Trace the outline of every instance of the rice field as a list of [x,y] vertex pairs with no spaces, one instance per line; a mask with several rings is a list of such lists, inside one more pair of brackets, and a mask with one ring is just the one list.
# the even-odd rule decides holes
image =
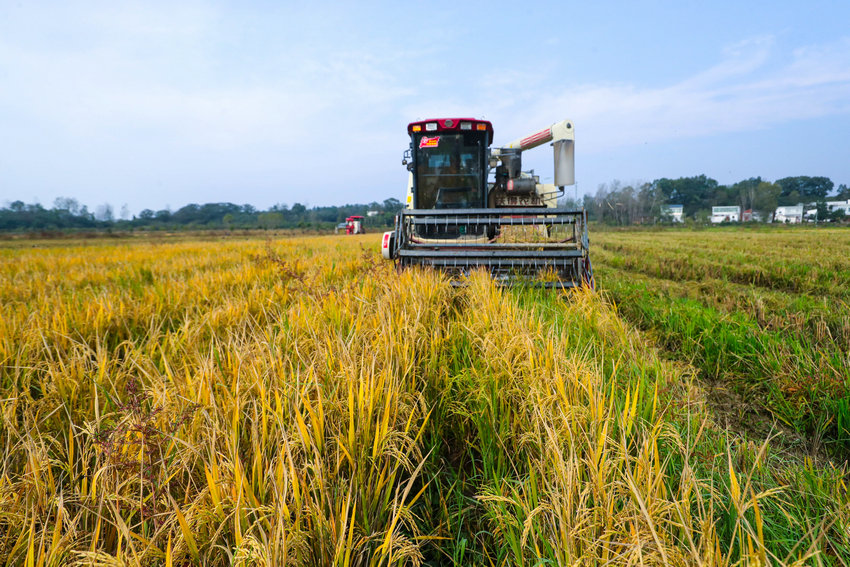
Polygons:
[[[38,243],[0,247],[0,562],[9,565],[742,565],[844,565],[850,555],[850,516],[843,463],[777,450],[774,443],[725,426],[710,405],[703,375],[755,385],[747,399],[780,394],[798,412],[775,410],[802,429],[820,410],[802,406],[804,375],[814,384],[844,377],[834,342],[846,338],[846,266],[837,234],[815,267],[767,268],[758,253],[742,250],[738,267],[719,268],[698,239],[690,252],[683,233],[670,237],[594,234],[592,252],[602,291],[560,294],[525,288],[499,289],[484,274],[475,274],[460,288],[428,270],[398,273],[379,259],[377,236]],[[708,341],[696,328],[675,338],[679,324],[662,317],[680,304],[720,325],[753,321],[765,346],[814,346],[825,354],[780,361]],[[821,427],[824,437],[841,441],[839,419]],[[779,363],[780,374],[747,374],[764,362]],[[783,327],[776,304],[800,317]],[[715,286],[717,301],[702,299],[699,285]],[[663,347],[675,344],[694,364],[686,364]],[[638,249],[658,245],[655,263]],[[751,306],[743,300],[756,270]],[[736,297],[747,306],[732,317]],[[813,373],[832,364],[834,375]]]
[[628,319],[653,332],[667,348],[699,368],[703,377],[737,393],[752,413],[764,414],[802,436],[804,449],[822,450],[844,461],[850,453],[850,251],[850,231],[839,229],[780,228],[771,230],[628,233],[600,233],[595,236],[594,258],[600,283],[617,302],[620,312]]

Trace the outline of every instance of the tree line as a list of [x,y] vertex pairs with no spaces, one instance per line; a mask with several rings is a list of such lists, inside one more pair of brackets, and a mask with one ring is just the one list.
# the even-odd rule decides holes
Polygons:
[[[146,209],[131,217],[124,206],[117,218],[111,205],[103,205],[92,211],[72,198],[58,198],[52,208],[15,201],[0,210],[0,231],[12,232],[33,231],[111,230],[296,229],[330,230],[352,215],[364,216],[364,227],[379,230],[393,226],[394,218],[404,204],[392,197],[379,203],[308,207],[303,204],[278,204],[266,210],[259,210],[248,204],[219,203],[189,204],[175,211]],[[801,176],[782,178],[772,183],[759,177],[743,180],[731,185],[722,185],[710,177],[701,175],[674,179],[662,178],[646,183],[625,185],[617,181],[600,185],[596,193],[586,195],[578,202],[568,199],[566,206],[587,209],[590,220],[615,225],[649,224],[671,220],[665,216],[665,205],[682,205],[684,217],[699,222],[708,222],[712,206],[733,205],[759,213],[762,219],[770,220],[777,206],[805,203],[816,206],[821,220],[829,217],[826,200],[850,200],[850,188],[843,184],[836,188],[830,178]]]
[[675,179],[663,178],[650,182],[634,185],[625,185],[617,181],[601,185],[594,195],[587,194],[580,202],[569,201],[568,206],[585,207],[591,220],[614,225],[647,224],[666,220],[665,205],[682,205],[684,217],[699,222],[708,222],[713,206],[738,205],[742,211],[751,210],[758,213],[763,220],[770,220],[777,207],[785,205],[810,204],[817,207],[821,220],[829,217],[826,205],[827,200],[850,200],[850,188],[843,184],[836,189],[830,178],[801,176],[783,178],[771,183],[757,176],[729,185],[722,185],[710,177],[700,175]]
[[364,227],[382,228],[392,226],[395,216],[403,204],[395,198],[365,204],[350,204],[339,206],[317,206],[309,208],[301,203],[275,205],[267,210],[260,210],[249,204],[240,205],[229,203],[190,204],[173,211],[168,209],[156,210],[146,209],[131,217],[124,209],[118,219],[110,205],[103,205],[92,211],[72,198],[58,198],[52,208],[15,201],[0,210],[0,231],[133,230],[192,230],[215,229],[227,230],[260,229],[295,229],[330,230],[350,216],[359,215],[364,217]]

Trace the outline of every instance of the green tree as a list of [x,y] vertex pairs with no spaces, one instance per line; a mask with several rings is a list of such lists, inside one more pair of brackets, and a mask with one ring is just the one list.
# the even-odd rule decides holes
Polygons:
[[848,219],[842,208],[834,208],[828,215],[828,219],[833,222],[843,222]]
[[72,198],[63,197],[59,197],[54,200],[54,210],[59,210],[66,211],[73,215],[77,215],[80,210],[80,206],[77,200]]
[[[761,176],[740,181],[729,188],[728,197],[734,196],[741,207],[742,211],[749,210],[757,210],[755,205],[757,193],[762,182]],[[719,205],[724,203],[716,203]]]
[[390,198],[383,201],[383,211],[389,213],[395,213],[399,211],[403,208],[404,204],[396,198]]
[[829,220],[830,212],[826,203],[824,200],[821,200],[816,203],[816,218],[817,222],[823,222]]
[[284,217],[282,213],[278,212],[267,212],[259,214],[258,219],[260,225],[263,229],[267,229],[281,228],[284,223]]
[[107,203],[97,207],[97,211],[95,216],[97,220],[102,221],[100,222],[110,223],[114,222],[114,212],[112,206]]
[[778,205],[781,187],[774,183],[762,181],[753,189],[751,204],[749,208],[758,213],[763,221],[772,220],[772,217]]
[[[775,183],[781,187],[780,204],[796,204],[799,200],[808,201],[815,201],[824,200],[832,190],[834,186],[833,182],[827,177],[795,176],[797,177],[788,177],[777,180]],[[798,200],[794,202],[788,202],[794,193],[796,193]]]
[[685,216],[691,216],[701,209],[709,208],[714,205],[719,185],[717,181],[704,175],[674,179],[663,178],[654,181],[653,185],[665,196],[668,204],[683,204]]

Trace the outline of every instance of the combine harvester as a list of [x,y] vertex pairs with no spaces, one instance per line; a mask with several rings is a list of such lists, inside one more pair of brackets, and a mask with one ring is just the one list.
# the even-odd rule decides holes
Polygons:
[[[588,251],[587,215],[585,211],[558,208],[557,199],[564,194],[564,187],[575,183],[574,160],[574,131],[572,122],[567,120],[498,148],[491,148],[494,127],[488,121],[465,118],[420,120],[407,125],[411,143],[402,162],[409,171],[406,208],[397,217],[395,230],[384,234],[382,242],[382,257],[395,260],[399,268],[418,265],[431,266],[454,275],[466,275],[474,268],[485,268],[500,283],[509,284],[519,281],[531,281],[547,287],[569,288],[584,285],[593,287],[594,281]],[[554,184],[541,184],[533,172],[521,172],[522,152],[550,142],[554,150]]]

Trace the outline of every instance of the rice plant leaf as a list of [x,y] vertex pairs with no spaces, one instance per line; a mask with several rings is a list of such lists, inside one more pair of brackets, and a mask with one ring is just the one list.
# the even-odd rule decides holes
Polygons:
[[171,501],[174,512],[180,526],[182,535],[192,557],[196,562],[200,561],[199,551],[194,537],[185,517],[177,504],[172,497]]

